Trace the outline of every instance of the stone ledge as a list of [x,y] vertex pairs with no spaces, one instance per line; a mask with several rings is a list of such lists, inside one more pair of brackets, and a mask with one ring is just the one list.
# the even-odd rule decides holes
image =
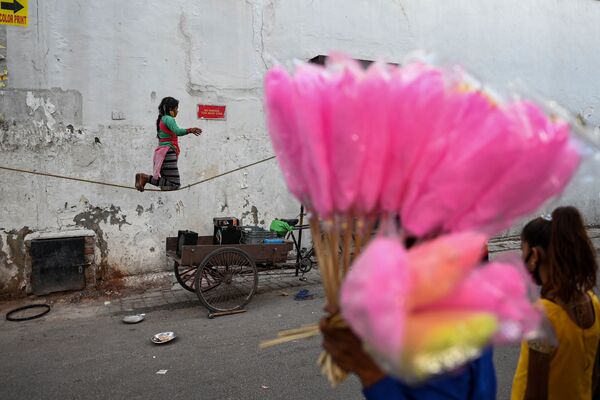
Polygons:
[[24,241],[27,242],[33,240],[56,239],[60,238],[83,237],[95,237],[96,233],[92,230],[84,229],[80,229],[78,230],[72,230],[49,232],[40,232],[42,231],[32,233],[25,236]]

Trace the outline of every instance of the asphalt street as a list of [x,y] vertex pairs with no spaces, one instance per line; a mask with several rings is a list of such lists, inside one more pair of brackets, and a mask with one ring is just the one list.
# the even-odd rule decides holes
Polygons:
[[[57,306],[44,318],[26,322],[0,321],[0,377],[0,400],[21,399],[227,399],[261,400],[278,399],[361,399],[360,385],[354,377],[332,390],[315,365],[321,348],[319,338],[299,341],[264,350],[258,348],[259,341],[274,337],[279,330],[297,327],[318,321],[324,301],[321,288],[315,285],[307,287],[317,295],[315,300],[294,301],[292,296],[284,296],[278,291],[256,295],[244,314],[208,319],[206,311],[197,303],[192,302],[176,307],[160,307],[146,312],[146,320],[136,325],[123,324],[120,313],[98,313],[103,304],[89,303]],[[496,349],[496,363],[499,387],[498,399],[508,399],[518,349]],[[151,335],[164,331],[174,331],[178,338],[169,344],[157,345],[150,342]],[[161,370],[166,370],[165,374],[156,374]]]

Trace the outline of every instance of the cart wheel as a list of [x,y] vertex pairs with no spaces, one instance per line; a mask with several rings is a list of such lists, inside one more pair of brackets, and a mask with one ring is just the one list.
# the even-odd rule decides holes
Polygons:
[[195,277],[198,266],[193,265],[191,266],[181,266],[178,262],[174,262],[174,270],[175,276],[179,284],[185,289],[192,292],[195,292]]
[[317,262],[316,257],[314,250],[314,249],[311,248],[306,254],[304,254],[300,261],[299,270],[299,271],[303,273],[307,273],[315,266]]
[[257,268],[254,262],[245,251],[235,248],[221,248],[210,253],[202,262],[195,277],[195,291],[199,299],[210,312],[226,312],[240,309],[248,303],[256,290],[258,282]]

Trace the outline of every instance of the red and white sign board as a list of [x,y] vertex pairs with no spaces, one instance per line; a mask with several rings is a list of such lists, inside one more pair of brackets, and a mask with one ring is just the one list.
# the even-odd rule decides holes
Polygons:
[[212,105],[198,104],[198,119],[221,120],[225,120],[226,116],[226,106],[222,105]]

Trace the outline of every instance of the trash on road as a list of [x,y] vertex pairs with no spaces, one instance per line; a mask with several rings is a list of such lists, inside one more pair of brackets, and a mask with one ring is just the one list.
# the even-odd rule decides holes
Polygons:
[[314,294],[310,293],[311,292],[307,289],[301,289],[294,297],[294,299],[297,301],[310,300],[314,299]]
[[160,332],[162,333],[158,333],[153,336],[152,335],[151,341],[156,344],[163,344],[171,341],[175,339],[176,337],[175,333],[173,332]]
[[215,317],[231,315],[243,313],[247,312],[246,311],[245,309],[240,309],[236,310],[232,310],[220,312],[209,312],[208,314],[208,318],[211,319],[215,318]]
[[145,316],[145,314],[138,314],[134,315],[130,315],[123,317],[122,322],[129,324],[133,324],[138,323],[144,320]]
[[[6,320],[11,321],[26,321],[42,317],[50,311],[50,306],[47,304],[31,304],[25,306],[19,307],[10,311],[6,315]],[[35,310],[31,313],[30,310]]]
[[269,386],[265,385],[261,385],[261,389],[269,389]]
[[164,375],[169,371],[165,369],[160,369],[162,370],[159,370],[155,373],[157,374]]

